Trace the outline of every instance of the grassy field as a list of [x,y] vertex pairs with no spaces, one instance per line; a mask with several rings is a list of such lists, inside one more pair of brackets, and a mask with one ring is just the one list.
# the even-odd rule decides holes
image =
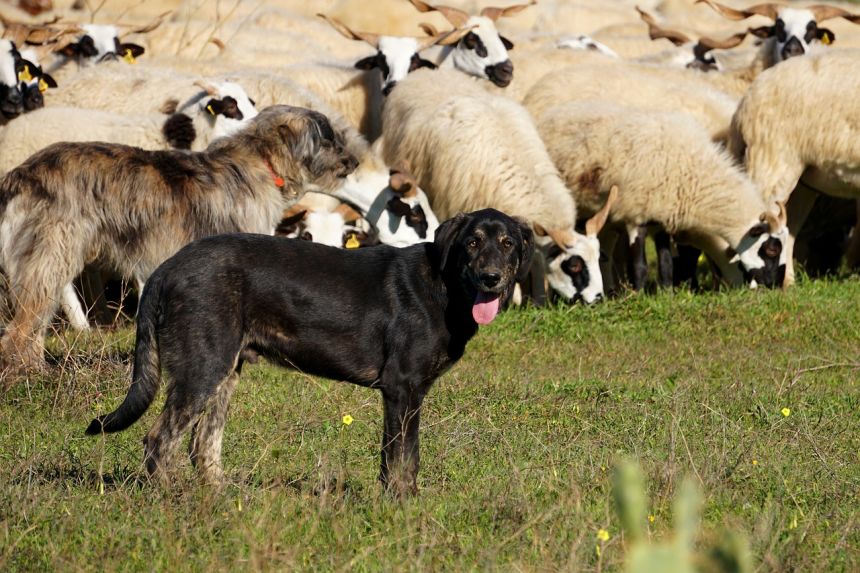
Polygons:
[[654,541],[671,536],[671,499],[686,475],[699,485],[704,500],[700,544],[728,528],[747,538],[757,571],[858,571],[860,561],[860,280],[807,282],[787,292],[681,293],[623,297],[589,309],[581,306],[509,311],[479,333],[456,368],[439,380],[424,403],[420,496],[401,502],[385,496],[376,482],[382,405],[376,392],[260,365],[249,367],[235,396],[224,444],[225,464],[231,483],[221,495],[196,485],[188,467],[183,481],[167,492],[144,482],[141,472],[142,438],[163,402],[129,430],[103,439],[84,437],[83,430],[94,415],[112,410],[126,393],[134,335],[130,328],[54,338],[48,343],[60,363],[50,375],[21,384],[0,399],[0,570],[216,571],[227,570],[399,571],[403,570],[602,571],[622,569],[627,550],[611,495],[611,469],[624,457],[639,460],[649,488],[648,535]]

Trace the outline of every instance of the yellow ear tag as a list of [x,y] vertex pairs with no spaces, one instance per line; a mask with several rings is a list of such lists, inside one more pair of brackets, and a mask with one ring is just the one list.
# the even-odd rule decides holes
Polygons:
[[360,243],[357,239],[354,233],[349,236],[351,237],[345,242],[345,248],[350,249],[355,249],[360,247]]
[[831,43],[831,39],[829,35],[830,34],[824,33],[821,39],[822,43],[826,45],[830,45]]
[[46,80],[40,78],[38,86],[38,88],[41,93],[45,93],[49,88],[48,84],[44,81]]
[[136,60],[132,53],[131,49],[126,49],[123,58],[124,61],[129,64],[135,64]]
[[19,81],[26,82],[30,82],[33,78],[31,74],[27,65],[25,65],[23,71],[19,72],[18,77]]
[[211,115],[215,116],[216,114],[211,104],[206,105],[206,109],[210,115]]

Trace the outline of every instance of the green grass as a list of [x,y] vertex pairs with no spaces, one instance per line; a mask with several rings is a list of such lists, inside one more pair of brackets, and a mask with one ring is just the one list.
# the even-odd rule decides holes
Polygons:
[[[481,330],[458,365],[437,382],[424,404],[420,496],[401,502],[385,496],[376,482],[382,403],[374,391],[258,365],[248,368],[234,398],[223,449],[230,484],[220,495],[196,485],[187,463],[179,483],[169,492],[144,482],[141,471],[142,439],[164,399],[129,430],[103,439],[82,436],[92,416],[112,410],[126,393],[134,335],[130,328],[53,338],[48,345],[63,365],[49,375],[20,384],[0,399],[0,570],[216,571],[225,570],[401,571],[406,570],[596,571],[621,569],[626,550],[611,496],[611,470],[620,458],[638,458],[648,483],[651,539],[664,539],[671,530],[671,501],[684,476],[692,476],[704,494],[702,542],[726,527],[747,536],[758,571],[857,571],[860,563],[860,280],[805,282],[787,292],[676,293],[622,298],[589,309],[581,306],[509,311]],[[596,539],[599,528],[610,532],[607,542]],[[340,422],[345,413],[355,418],[349,427]]]

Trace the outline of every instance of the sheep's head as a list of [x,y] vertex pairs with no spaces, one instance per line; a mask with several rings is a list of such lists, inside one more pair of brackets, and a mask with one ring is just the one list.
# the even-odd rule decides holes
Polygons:
[[44,71],[38,63],[36,52],[32,50],[25,50],[21,52],[21,61],[19,67],[18,78],[21,83],[21,89],[23,96],[23,100],[25,111],[27,112],[44,107],[44,94],[48,89],[57,87],[57,83],[52,76]]
[[240,129],[250,120],[258,115],[254,102],[240,85],[234,82],[227,81],[214,83],[198,82],[194,83],[204,90],[205,94],[199,101],[200,110],[210,119],[213,130],[213,138],[231,135]]
[[476,17],[458,9],[446,6],[433,6],[420,0],[409,0],[418,11],[423,12],[439,11],[456,29],[469,30],[459,41],[453,51],[452,57],[455,67],[469,74],[489,80],[499,87],[507,87],[513,78],[513,65],[507,53],[514,47],[512,42],[500,35],[495,25],[498,18],[505,16],[513,16],[537,1],[533,0],[528,4],[515,5],[504,8],[486,7]]
[[741,20],[757,15],[763,16],[772,20],[774,24],[748,30],[753,34],[760,38],[773,40],[773,62],[777,63],[786,59],[807,53],[812,46],[819,44],[830,45],[835,39],[835,34],[830,30],[819,25],[825,20],[840,17],[856,24],[860,22],[860,15],[855,15],[841,8],[825,5],[816,5],[803,9],[772,3],[754,5],[745,10],[736,10],[710,0],[696,0],[705,3],[724,17],[734,20]]
[[397,82],[405,78],[410,72],[423,67],[434,69],[436,65],[420,56],[420,52],[434,45],[453,45],[467,32],[457,30],[418,38],[406,36],[390,36],[371,33],[354,31],[335,18],[319,14],[317,15],[326,21],[337,31],[348,39],[365,42],[377,50],[376,54],[358,60],[355,64],[356,69],[369,70],[378,69],[382,76],[382,94],[388,95]]
[[56,51],[69,59],[76,61],[81,66],[87,66],[106,61],[121,59],[129,63],[134,63],[135,59],[144,53],[145,49],[138,44],[121,42],[117,26],[109,25],[88,24],[81,26],[82,32],[73,40],[67,43]]
[[787,218],[784,203],[776,202],[778,214],[774,215],[770,210],[763,212],[758,221],[753,224],[741,240],[731,261],[740,263],[745,280],[752,288],[756,288],[760,284],[770,288],[782,285],[785,275],[787,256],[785,245],[788,235],[786,223]]
[[426,196],[411,173],[409,161],[403,160],[390,170],[390,177],[389,181],[390,197],[386,204],[386,208],[389,214],[389,230],[396,234],[398,228],[402,221],[406,226],[410,227],[421,240],[430,241],[434,240],[434,234],[439,225],[438,221],[430,207]]
[[648,25],[650,40],[666,39],[682,50],[681,63],[684,67],[704,71],[720,70],[721,66],[710,52],[715,49],[730,49],[740,45],[747,36],[747,32],[741,32],[723,40],[718,40],[705,37],[701,37],[697,40],[682,32],[662,27],[656,21],[651,15],[637,7],[641,19]]
[[610,211],[618,196],[618,188],[613,186],[602,209],[586,222],[586,235],[570,231],[561,234],[551,232],[547,233],[553,240],[547,255],[548,268],[547,279],[554,290],[569,300],[581,299],[588,304],[595,302],[603,297],[603,281],[600,266],[600,244],[597,235],[606,223]]
[[276,230],[276,235],[311,241],[339,248],[355,248],[374,245],[378,242],[361,215],[347,204],[342,204],[332,211],[318,211],[297,204],[291,207],[284,213],[284,217]]
[[24,100],[20,81],[18,77],[23,65],[21,56],[13,42],[8,40],[0,40],[0,113],[3,119],[12,119],[24,112]]

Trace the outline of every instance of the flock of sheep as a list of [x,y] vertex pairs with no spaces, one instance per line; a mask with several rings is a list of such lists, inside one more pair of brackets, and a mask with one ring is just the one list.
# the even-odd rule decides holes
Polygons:
[[[433,5],[420,0],[272,0],[265,2],[219,0],[70,2],[21,0],[0,4],[4,32],[0,45],[0,177],[46,146],[59,141],[102,141],[151,148],[205,149],[212,140],[236,133],[268,105],[286,104],[319,110],[343,133],[360,166],[333,195],[308,192],[297,204],[285,207],[284,220],[274,232],[349,248],[380,242],[401,246],[431,239],[440,222],[459,212],[491,207],[530,221],[542,248],[525,291],[539,299],[546,285],[565,298],[594,302],[621,279],[643,289],[647,277],[644,238],[655,235],[661,285],[682,279],[699,257],[683,245],[704,250],[721,280],[731,285],[789,286],[794,281],[793,246],[819,195],[860,198],[860,48],[860,15],[834,5],[757,4],[742,0],[546,0],[498,8],[470,0],[448,0],[453,6]],[[71,283],[58,300],[74,328],[86,328],[89,320]],[[860,260],[860,238],[848,228],[829,248],[848,251],[849,265]],[[815,219],[856,220],[854,203],[834,202],[835,208],[815,215]]]

